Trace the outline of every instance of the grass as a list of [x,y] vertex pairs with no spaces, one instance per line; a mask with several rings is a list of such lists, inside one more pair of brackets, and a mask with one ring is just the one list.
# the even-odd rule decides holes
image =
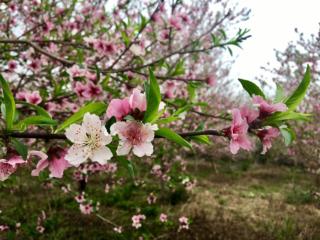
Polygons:
[[[107,195],[103,190],[104,176],[98,176],[90,181],[88,194],[95,199],[99,199],[101,204],[99,214],[120,224],[130,225],[130,217],[126,214],[130,212],[135,213],[138,207],[150,219],[155,219],[144,224],[143,229],[147,234],[144,239],[180,239],[247,240],[256,239],[281,240],[320,239],[320,216],[319,201],[314,194],[319,188],[319,181],[316,176],[306,173],[302,169],[271,165],[257,165],[249,161],[229,162],[219,161],[214,164],[200,160],[194,161],[190,160],[188,164],[188,172],[196,177],[198,184],[190,193],[178,187],[171,191],[160,192],[158,184],[148,184],[138,187],[129,181],[120,188],[111,191]],[[78,205],[70,195],[62,193],[59,187],[50,188],[42,186],[45,182],[40,179],[29,177],[25,171],[19,171],[16,176],[0,185],[0,208],[2,212],[0,216],[0,224],[8,224],[13,230],[17,221],[21,223],[19,230],[0,233],[0,239],[135,239],[140,233],[131,228],[127,228],[126,234],[120,235],[115,234],[111,226],[94,215],[82,215],[78,209]],[[178,232],[176,227],[164,226],[155,220],[162,211],[169,213],[171,220],[183,215],[188,216],[192,221],[189,231]],[[41,235],[36,231],[37,219],[43,209],[46,213],[45,232]],[[146,204],[146,195],[153,190],[159,197],[158,202],[161,208]],[[76,189],[77,185],[71,185],[72,189]],[[53,184],[59,185],[61,181],[57,181]]]

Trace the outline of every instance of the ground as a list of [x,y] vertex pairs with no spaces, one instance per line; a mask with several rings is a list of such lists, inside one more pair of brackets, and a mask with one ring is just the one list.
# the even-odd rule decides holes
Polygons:
[[[265,240],[320,239],[320,202],[317,191],[319,190],[320,182],[319,177],[305,172],[302,168],[282,166],[271,164],[255,164],[248,161],[221,161],[214,164],[204,160],[190,160],[188,166],[189,171],[196,176],[197,186],[181,201],[167,203],[164,207],[171,217],[184,215],[192,219],[189,231],[179,231],[167,228],[160,229],[159,224],[145,226],[159,234],[153,234],[149,239],[176,239],[249,240],[260,239]],[[17,221],[22,223],[18,231],[8,231],[1,234],[1,239],[124,239],[132,239],[130,234],[119,236],[114,233],[111,226],[94,215],[81,215],[73,197],[64,194],[59,188],[39,188],[39,179],[28,177],[23,171],[15,179],[1,184],[0,201],[0,208],[2,212],[0,216],[1,224],[5,223],[13,227]],[[131,209],[134,202],[128,201],[133,197],[137,200],[140,196],[144,196],[140,189],[135,192],[135,187],[128,187],[120,193],[108,195],[97,191],[92,187],[91,195],[96,195],[101,201],[100,215],[113,219],[121,213],[126,214],[126,210]],[[45,210],[47,217],[44,234],[36,233],[37,217],[41,214],[41,210]],[[148,217],[159,214],[158,209],[148,208]],[[11,181],[15,181],[15,188],[10,187]],[[99,184],[98,179],[90,184]],[[119,196],[123,200],[119,202]]]

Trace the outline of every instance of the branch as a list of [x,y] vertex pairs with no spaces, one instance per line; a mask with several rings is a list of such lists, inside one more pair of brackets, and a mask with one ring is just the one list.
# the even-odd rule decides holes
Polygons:
[[46,51],[40,47],[36,44],[31,41],[25,40],[7,39],[2,39],[1,41],[0,39],[0,43],[18,44],[25,44],[31,46],[36,51],[46,56],[63,64],[64,65],[68,66],[72,66],[74,63],[74,62],[66,60],[66,59],[61,58]]
[[[5,132],[0,134],[0,138],[5,138],[9,137],[18,138],[28,138],[43,139],[47,140],[54,139],[66,140],[67,139],[65,135],[66,134],[57,134],[38,132]],[[189,137],[203,135],[221,136],[225,136],[225,135],[222,130],[209,129],[211,130],[197,131],[185,132],[177,133],[181,136],[185,138],[185,137]],[[164,138],[160,136],[159,136],[155,136],[155,138]]]

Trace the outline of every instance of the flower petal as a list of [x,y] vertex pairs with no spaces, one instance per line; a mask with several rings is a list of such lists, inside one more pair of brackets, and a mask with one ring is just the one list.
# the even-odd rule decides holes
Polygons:
[[39,173],[45,169],[45,168],[49,166],[49,161],[46,159],[41,159],[37,164],[36,169],[32,170],[31,175],[34,176],[39,176]]
[[71,165],[76,166],[77,166],[86,161],[91,153],[89,147],[78,144],[74,144],[69,149],[65,157],[65,161],[66,159]]
[[134,146],[133,148],[133,152],[136,156],[141,157],[145,155],[147,156],[151,156],[153,152],[153,145],[151,143],[145,142],[147,143],[143,143],[139,145]]
[[121,156],[126,155],[129,153],[132,147],[132,146],[129,142],[125,141],[120,141],[119,145],[117,149],[117,155]]
[[77,144],[81,144],[85,142],[87,139],[85,128],[77,124],[72,124],[68,129],[67,127],[65,134],[68,139],[72,142]]
[[62,157],[63,158],[55,158],[51,160],[49,167],[50,173],[50,177],[61,178],[62,178],[64,170],[68,168],[70,166],[68,162]]
[[102,123],[101,122],[100,118],[96,115],[94,114],[86,113],[84,116],[82,125],[85,129],[86,133],[87,133],[90,135],[95,135],[100,134],[101,128]]
[[111,159],[113,155],[111,151],[108,147],[103,146],[94,151],[91,157],[92,161],[98,162],[99,164],[103,165],[107,163],[107,161]]
[[105,145],[109,144],[112,140],[112,136],[109,134],[104,126],[101,127],[100,135],[100,139],[101,145]]

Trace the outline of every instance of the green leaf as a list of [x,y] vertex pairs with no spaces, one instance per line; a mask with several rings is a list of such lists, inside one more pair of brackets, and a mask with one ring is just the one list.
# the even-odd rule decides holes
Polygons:
[[182,146],[187,147],[191,149],[192,149],[192,145],[182,137],[181,136],[170,129],[168,128],[161,128],[155,132],[156,136],[160,136],[170,140]]
[[51,115],[43,108],[37,105],[32,104],[22,101],[18,101],[18,103],[29,107],[34,109],[37,113],[39,115],[49,118],[51,118]]
[[212,142],[210,140],[207,135],[197,135],[199,136],[195,136],[191,137],[191,139],[199,143],[208,144],[206,145],[211,145]]
[[90,113],[99,115],[106,111],[106,104],[105,104],[101,102],[92,102],[81,108],[75,113],[70,117],[63,122],[57,129],[56,132],[59,132],[70,126],[70,125],[79,121],[82,120],[83,117],[85,113],[89,112]]
[[156,79],[152,70],[150,69],[149,68],[149,72],[150,76],[149,79],[149,83],[146,84],[145,88],[147,104],[147,107],[144,118],[144,122],[151,122],[157,119],[155,118],[158,117],[158,113],[159,105],[161,101],[160,89]]
[[173,116],[168,116],[170,117],[158,119],[155,123],[159,125],[160,124],[167,124],[180,119],[179,117]]
[[288,146],[295,140],[296,136],[293,130],[285,125],[284,125],[280,127],[280,131],[282,135],[286,146]]
[[292,120],[296,120],[309,121],[311,116],[313,115],[309,114],[299,113],[297,112],[288,111],[286,112],[277,112],[273,114],[269,117],[265,119],[264,123],[269,124],[277,124],[282,122],[283,121]]
[[309,65],[308,65],[305,73],[303,79],[297,88],[293,93],[285,102],[286,105],[288,106],[289,110],[294,110],[298,106],[305,96],[311,80],[311,73]]
[[56,121],[51,118],[50,118],[43,116],[38,115],[36,116],[31,116],[24,119],[20,121],[17,125],[20,126],[39,125],[56,125],[57,123],[57,121]]
[[177,76],[185,74],[184,61],[182,58],[181,60],[179,60],[175,67],[175,68],[171,74],[169,75],[173,76]]
[[116,158],[120,163],[122,165],[126,168],[131,178],[133,179],[135,178],[135,174],[134,167],[131,161],[122,156],[116,156]]
[[274,102],[277,103],[284,101],[284,100],[286,97],[285,98],[285,93],[283,87],[281,85],[277,84],[276,94],[275,97]]
[[0,81],[1,87],[3,91],[4,100],[5,108],[5,115],[6,125],[7,129],[11,129],[13,125],[15,113],[15,108],[16,110],[14,98],[12,93],[7,82],[5,80],[1,74],[0,75]]
[[27,146],[23,144],[23,143],[16,139],[12,139],[12,143],[16,151],[21,155],[24,160],[26,160],[28,155],[28,150]]
[[252,98],[253,94],[254,95],[260,96],[264,98],[265,100],[265,96],[262,90],[254,83],[250,81],[242,79],[239,79],[240,82],[242,86]]

